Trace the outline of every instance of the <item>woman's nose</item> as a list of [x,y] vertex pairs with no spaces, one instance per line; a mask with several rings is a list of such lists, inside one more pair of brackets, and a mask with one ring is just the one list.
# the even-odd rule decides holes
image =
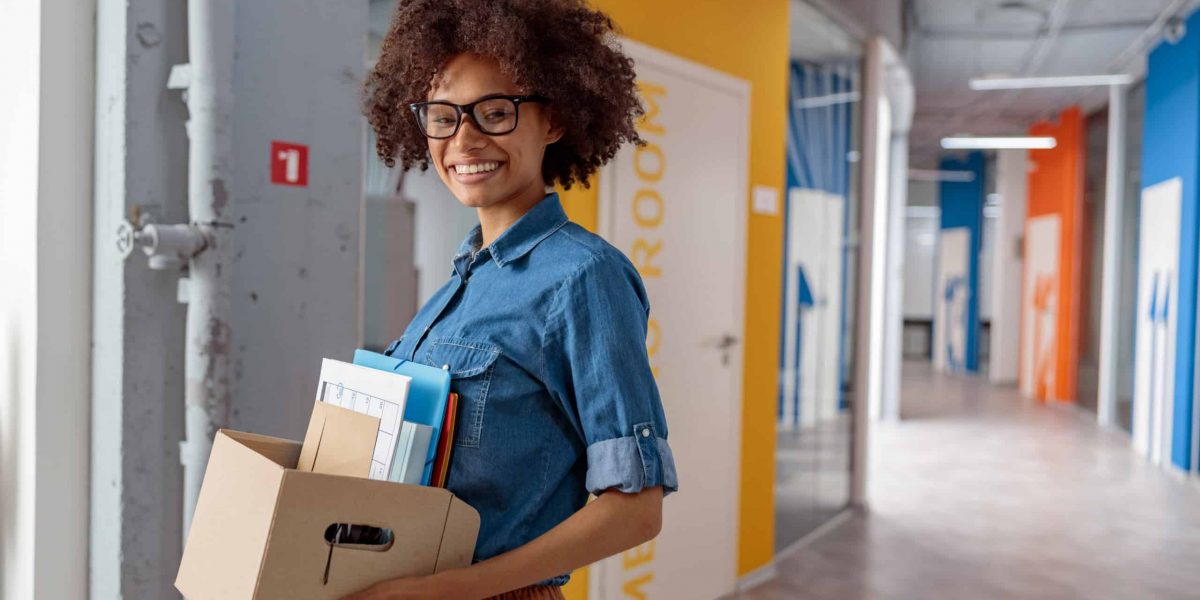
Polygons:
[[462,148],[476,148],[485,144],[487,136],[481,132],[474,118],[468,113],[464,113],[460,118],[460,126],[451,141]]

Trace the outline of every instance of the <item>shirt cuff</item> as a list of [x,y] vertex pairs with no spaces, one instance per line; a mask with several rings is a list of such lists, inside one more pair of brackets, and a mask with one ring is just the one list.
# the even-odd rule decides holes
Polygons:
[[585,485],[590,493],[597,495],[607,489],[613,489],[625,493],[637,493],[648,487],[663,486],[665,496],[678,490],[677,474],[672,452],[667,440],[656,436],[652,423],[642,423],[633,426],[634,435],[592,443],[587,449],[588,468]]

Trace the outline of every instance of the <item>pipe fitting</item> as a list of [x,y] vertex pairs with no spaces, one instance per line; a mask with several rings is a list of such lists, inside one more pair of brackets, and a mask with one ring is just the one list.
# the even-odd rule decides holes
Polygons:
[[179,268],[189,260],[204,250],[208,245],[208,238],[199,226],[188,224],[147,224],[138,229],[126,222],[118,226],[117,239],[118,248],[126,258],[135,247],[140,247],[147,257],[151,269],[160,270]]

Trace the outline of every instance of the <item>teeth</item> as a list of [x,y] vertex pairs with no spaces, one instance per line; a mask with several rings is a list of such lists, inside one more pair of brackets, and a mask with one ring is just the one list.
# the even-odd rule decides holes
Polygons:
[[499,163],[495,162],[486,162],[488,163],[483,163],[467,165],[455,165],[454,168],[458,174],[470,174],[493,171],[498,168]]

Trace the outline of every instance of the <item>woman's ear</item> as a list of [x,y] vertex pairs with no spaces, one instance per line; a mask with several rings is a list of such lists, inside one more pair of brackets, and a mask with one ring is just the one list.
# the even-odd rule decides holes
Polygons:
[[552,110],[547,113],[549,126],[545,138],[545,143],[548,145],[555,143],[561,139],[565,134],[565,127],[561,126],[557,117]]

